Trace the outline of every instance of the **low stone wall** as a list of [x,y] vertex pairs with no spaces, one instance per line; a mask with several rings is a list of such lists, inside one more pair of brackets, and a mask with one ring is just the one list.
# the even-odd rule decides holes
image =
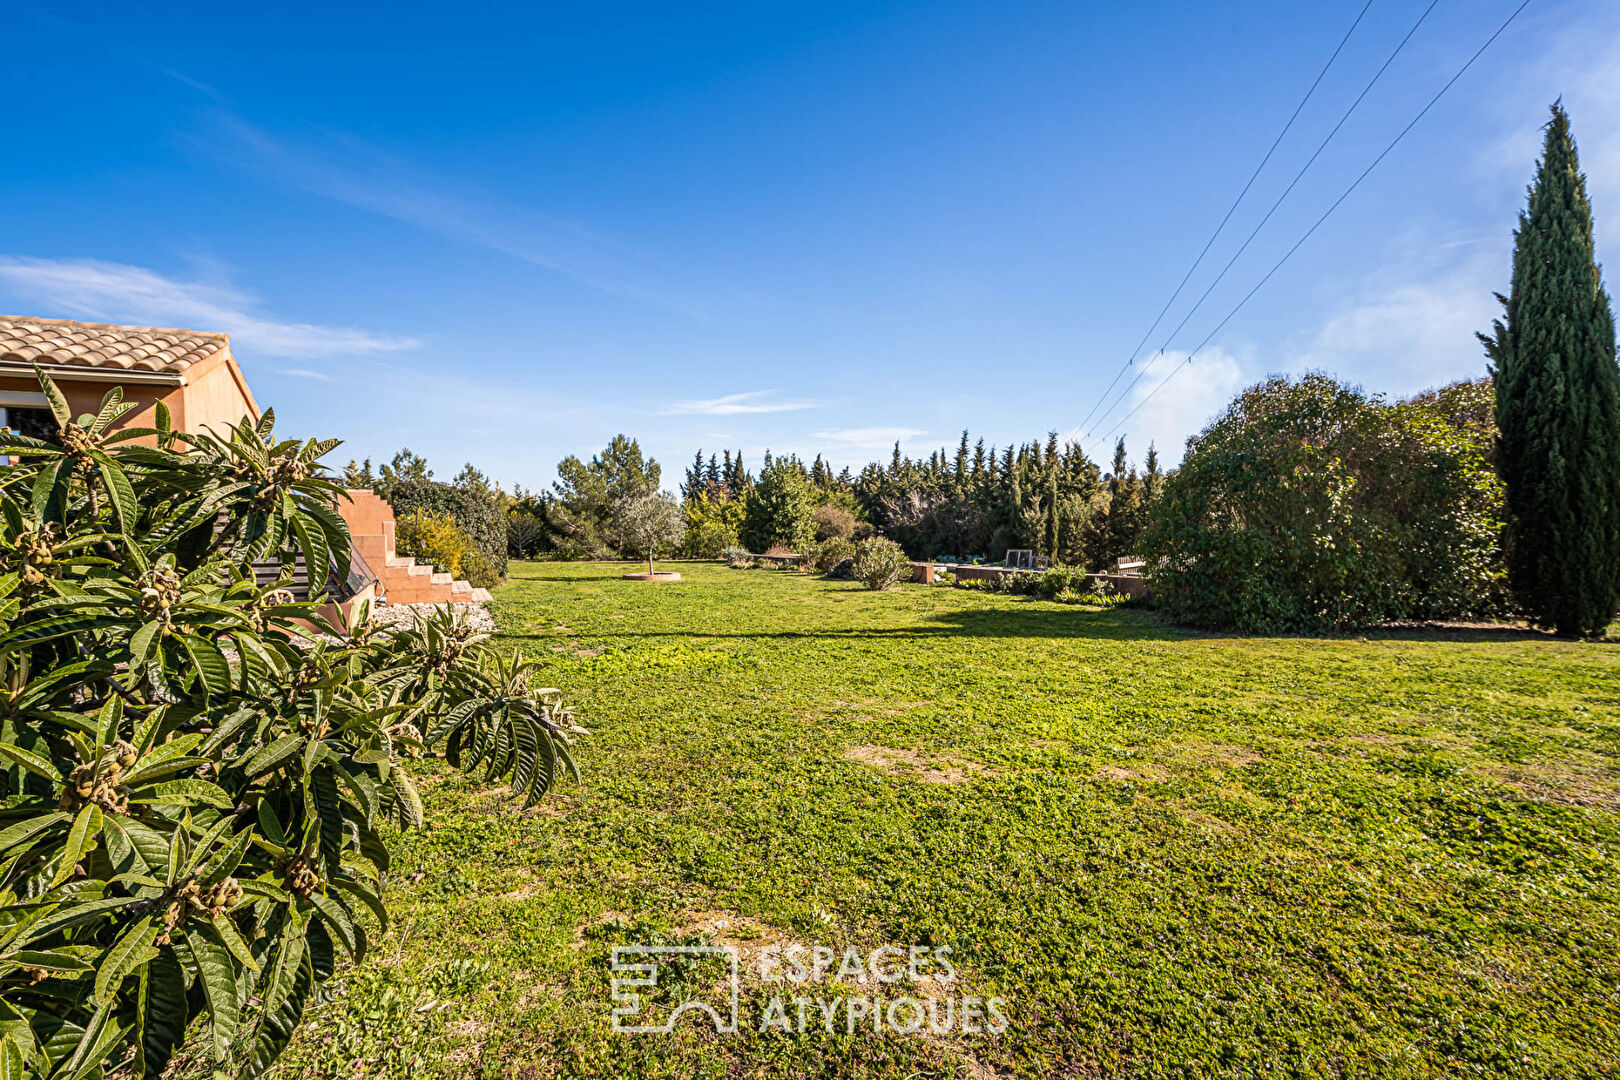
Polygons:
[[958,564],[949,568],[958,581],[967,580],[995,580],[1004,574],[1015,572],[1003,567],[984,565]]
[[1148,595],[1150,590],[1145,579],[1139,576],[1114,574],[1087,574],[1087,585],[1094,588],[1101,583],[1106,583],[1113,592],[1134,598]]
[[[1110,591],[1131,597],[1143,597],[1151,593],[1146,580],[1139,576],[1102,573],[1085,575],[1087,586],[1094,588],[1100,585],[1106,585]],[[954,573],[957,581],[974,580],[995,580],[1007,574],[1036,572],[991,565],[958,564],[946,566],[947,570]]]

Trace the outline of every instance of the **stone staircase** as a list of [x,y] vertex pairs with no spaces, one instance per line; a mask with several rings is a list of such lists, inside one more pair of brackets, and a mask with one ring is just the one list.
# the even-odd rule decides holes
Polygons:
[[492,597],[487,589],[474,587],[448,573],[435,572],[431,565],[418,563],[412,558],[398,555],[395,548],[395,521],[392,508],[385,500],[368,490],[348,490],[350,501],[340,503],[339,509],[349,528],[355,548],[370,565],[379,579],[378,592],[386,602],[393,604],[488,602]]

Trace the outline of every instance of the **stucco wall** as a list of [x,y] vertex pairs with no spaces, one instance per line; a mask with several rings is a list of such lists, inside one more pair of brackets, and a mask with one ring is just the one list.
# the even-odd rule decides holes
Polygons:
[[[119,379],[120,371],[95,369],[93,379],[59,377],[56,381],[75,417],[98,411],[103,395],[114,385],[122,386],[125,400],[136,402],[138,407],[126,413],[117,426],[149,427],[155,424],[155,404],[161,401],[170,411],[172,424],[179,430],[198,431],[208,425],[219,431],[247,416],[256,419],[260,412],[230,359],[222,354],[188,370],[185,385],[150,383]],[[38,394],[40,385],[32,373],[18,374],[9,371],[0,373],[0,391]]]

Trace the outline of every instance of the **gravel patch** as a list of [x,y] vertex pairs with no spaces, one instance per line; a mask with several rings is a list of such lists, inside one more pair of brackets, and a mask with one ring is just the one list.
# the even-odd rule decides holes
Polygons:
[[[372,606],[371,619],[382,627],[405,627],[411,625],[414,612],[430,613],[443,606],[429,603],[413,604],[395,604],[379,603]],[[485,605],[478,603],[459,603],[452,606],[464,612],[474,631],[481,633],[492,633],[496,631],[497,624]]]

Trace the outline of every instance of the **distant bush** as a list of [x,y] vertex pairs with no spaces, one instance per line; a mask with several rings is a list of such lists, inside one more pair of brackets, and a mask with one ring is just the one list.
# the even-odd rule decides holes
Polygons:
[[681,552],[688,557],[702,559],[724,558],[724,551],[738,546],[738,534],[735,527],[719,520],[708,520],[688,528]]
[[1061,567],[1053,567],[1039,575],[1038,588],[1040,595],[1048,599],[1056,599],[1062,594],[1082,591],[1087,588],[1085,571],[1077,568]]
[[795,457],[782,457],[767,460],[747,498],[740,533],[742,541],[750,547],[764,550],[777,543],[787,544],[790,551],[807,552],[814,541],[815,527],[812,518],[815,496],[804,467]]
[[469,550],[463,555],[462,562],[461,577],[474,587],[490,588],[502,584],[504,578],[483,552],[474,548]]
[[817,544],[812,560],[815,569],[827,573],[844,560],[853,557],[855,553],[855,544],[846,538],[835,537],[824,540]]
[[419,561],[431,563],[436,571],[449,573],[459,578],[464,576],[464,560],[477,549],[451,516],[418,506],[396,518],[396,549],[400,555],[413,557]]
[[770,544],[762,554],[773,557],[781,557],[796,554],[792,548],[780,542]]
[[896,583],[909,571],[909,559],[904,550],[896,543],[883,537],[873,537],[856,545],[851,570],[853,577],[873,590],[884,590]]
[[1501,486],[1477,443],[1428,404],[1390,404],[1316,373],[1295,380],[1277,378],[1247,390],[1209,427],[1191,442],[1182,467],[1168,479],[1141,545],[1158,604],[1191,623],[1254,632],[1315,632],[1402,619],[1456,618],[1491,613],[1501,602],[1502,571],[1497,544],[1502,504]]
[[721,551],[720,556],[729,567],[736,569],[746,569],[751,568],[755,565],[756,559],[754,555],[744,547],[733,545],[725,548]]
[[816,508],[812,515],[816,541],[824,541],[835,539],[849,539],[853,536],[857,523],[855,515],[848,509],[833,503],[826,503]]
[[487,556],[501,575],[505,574],[508,548],[508,519],[504,506],[493,496],[479,490],[425,480],[407,480],[393,484],[388,490],[387,498],[397,517],[419,508],[451,517],[477,548]]

